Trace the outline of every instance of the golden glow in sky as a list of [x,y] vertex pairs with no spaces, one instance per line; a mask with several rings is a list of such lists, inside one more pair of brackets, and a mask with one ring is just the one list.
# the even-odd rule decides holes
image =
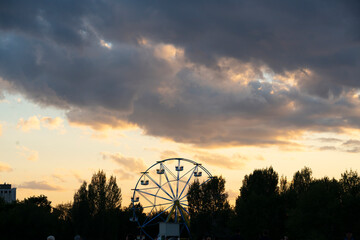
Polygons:
[[[273,166],[278,173],[291,179],[293,174],[305,166],[312,168],[315,177],[321,177],[326,176],[338,178],[346,170],[359,168],[360,164],[355,153],[337,150],[335,148],[344,144],[349,139],[357,137],[350,132],[335,134],[305,134],[298,138],[293,146],[283,146],[260,147],[250,146],[218,148],[201,148],[186,144],[177,143],[157,137],[148,136],[139,128],[120,130],[94,130],[85,126],[70,125],[61,111],[55,109],[39,107],[25,100],[18,102],[16,96],[6,95],[5,99],[0,104],[0,109],[3,114],[1,122],[2,130],[0,150],[0,160],[1,181],[5,181],[17,187],[17,196],[19,200],[33,195],[46,194],[54,204],[72,201],[73,194],[79,187],[82,181],[89,181],[93,173],[100,169],[104,170],[108,176],[113,175],[117,177],[117,181],[122,190],[124,206],[129,204],[131,191],[135,184],[141,172],[158,160],[174,157],[182,157],[192,159],[201,163],[214,175],[221,175],[226,178],[230,202],[233,203],[239,191],[243,177],[257,168]],[[331,143],[333,149],[329,146],[324,146],[324,142]]]

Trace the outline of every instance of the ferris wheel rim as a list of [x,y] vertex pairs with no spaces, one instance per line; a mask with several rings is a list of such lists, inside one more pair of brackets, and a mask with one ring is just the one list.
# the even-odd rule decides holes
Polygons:
[[[182,196],[183,192],[188,188],[190,180],[195,173],[196,169],[200,169],[206,173],[207,179],[205,182],[209,181],[213,176],[202,164],[186,158],[168,158],[156,162],[142,172],[133,190],[132,199],[132,204],[133,216],[138,225],[140,232],[146,234],[150,239],[154,239],[146,232],[145,228],[151,226],[150,223],[160,216],[165,222],[164,217],[161,215],[171,208],[175,209],[175,213],[171,212],[169,216],[175,215],[175,219],[181,218],[181,221],[175,220],[182,227],[181,233],[185,227],[190,236],[190,233],[188,219],[189,215],[187,197],[188,193],[187,192]],[[143,223],[140,223],[136,213],[137,208],[135,206],[139,200],[138,196],[136,202],[134,201],[136,194],[138,194],[145,198],[150,204],[149,206],[145,206],[145,208],[151,208],[146,217]],[[178,161],[178,166],[180,166],[180,162],[187,162],[194,165],[196,165],[180,177],[179,174],[180,171],[176,169],[177,173],[177,178],[175,174],[164,164],[171,161]],[[151,170],[157,165],[161,165],[164,170],[166,178],[162,184],[160,176],[160,184],[149,176]],[[156,194],[150,194],[140,190],[149,190],[150,188],[146,189],[142,189],[138,187],[141,180],[147,177],[157,186],[150,189],[157,189]],[[175,196],[170,183],[173,182],[181,182],[186,185],[182,189],[180,195],[178,195],[179,185],[177,184],[176,190],[177,192]],[[172,192],[173,196],[171,197],[169,193],[165,191],[162,187],[168,184]],[[165,198],[161,196],[158,196],[160,190],[167,194],[169,198]],[[146,198],[142,193],[152,195],[148,198],[155,197],[153,202]],[[165,169],[174,177],[174,179],[169,180],[167,175]],[[165,204],[156,204],[157,200],[161,201],[160,199],[167,201]],[[188,181],[182,180],[181,179],[191,172],[192,172],[188,177]],[[159,206],[170,205],[163,209],[157,210]],[[159,213],[155,217],[151,215],[155,208],[155,213]],[[176,200],[178,204],[176,208],[175,204]],[[145,209],[141,207],[140,208]]]

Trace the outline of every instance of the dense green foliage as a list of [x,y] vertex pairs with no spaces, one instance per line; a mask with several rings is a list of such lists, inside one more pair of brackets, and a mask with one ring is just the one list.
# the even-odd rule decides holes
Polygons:
[[[205,183],[196,182],[191,185],[188,194],[191,231],[195,240],[206,235],[211,235],[219,239],[231,239],[235,233],[240,233],[243,239],[270,239],[262,236],[264,232],[272,239],[280,239],[287,235],[290,239],[321,239],[343,239],[346,232],[352,232],[356,238],[360,236],[360,177],[356,171],[345,171],[339,180],[326,178],[318,179],[313,178],[311,169],[305,168],[295,173],[292,180],[288,181],[285,177],[279,177],[272,167],[256,170],[244,177],[234,209],[229,205],[225,188],[225,179],[221,177],[215,177]],[[60,204],[55,207],[51,206],[51,202],[44,195],[31,197],[8,205],[0,198],[0,225],[1,239],[45,239],[49,235],[54,235],[58,239],[73,239],[76,234],[80,234],[85,239],[125,239],[126,233],[137,233],[138,228],[128,220],[132,214],[130,207],[121,208],[121,191],[114,177],[107,179],[104,172],[100,171],[93,175],[90,184],[84,182],[75,194],[73,203]],[[137,205],[141,217],[144,217],[141,206]],[[155,228],[150,232],[155,235],[157,230]]]

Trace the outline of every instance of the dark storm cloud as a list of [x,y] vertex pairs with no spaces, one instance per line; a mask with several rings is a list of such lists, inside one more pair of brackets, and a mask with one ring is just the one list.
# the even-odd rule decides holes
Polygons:
[[[317,73],[315,77],[301,83],[302,87],[312,93],[325,97],[330,94],[339,95],[344,86],[359,86],[358,77],[360,72],[359,59],[360,51],[359,47],[360,37],[360,5],[358,1],[231,1],[186,1],[176,2],[159,1],[157,2],[128,2],[117,4],[105,4],[115,9],[107,18],[95,18],[94,23],[99,29],[103,29],[103,33],[107,38],[126,40],[142,36],[158,41],[172,43],[185,49],[186,54],[191,60],[202,64],[215,65],[218,57],[231,57],[245,61],[254,61],[267,65],[276,72],[308,68]],[[114,32],[114,26],[119,30]]]
[[[99,128],[105,125],[121,127],[127,124],[136,124],[142,127],[148,134],[170,138],[174,140],[203,146],[271,144],[289,144],[288,140],[304,131],[322,131],[339,132],[344,127],[359,128],[360,118],[357,99],[351,97],[359,91],[360,59],[360,3],[356,1],[151,1],[0,1],[0,76],[6,83],[38,104],[55,106],[65,110],[70,121]],[[294,72],[296,76],[293,83],[275,79],[276,75],[286,78]],[[242,82],[231,80],[233,75],[229,70],[245,76]]]

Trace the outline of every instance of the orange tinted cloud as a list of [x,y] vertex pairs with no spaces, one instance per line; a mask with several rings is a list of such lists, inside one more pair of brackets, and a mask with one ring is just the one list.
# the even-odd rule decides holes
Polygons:
[[17,148],[19,151],[18,153],[22,156],[26,158],[28,160],[34,162],[38,161],[39,157],[39,155],[38,151],[30,149],[24,146],[18,145]]
[[34,116],[30,117],[26,120],[25,120],[22,118],[19,119],[17,126],[17,128],[25,132],[27,132],[34,129],[35,130],[39,130],[40,128],[40,121],[37,116]]
[[167,150],[162,152],[161,151],[160,158],[160,159],[175,158],[180,156],[175,152],[170,150]]
[[62,119],[59,117],[52,118],[50,117],[42,117],[41,120],[42,125],[46,128],[51,129],[58,129],[62,127],[63,127],[63,119]]
[[13,170],[9,164],[0,162],[0,172],[9,172]]
[[186,148],[182,148],[182,152],[187,152],[193,155],[193,159],[200,161],[201,163],[208,164],[215,166],[217,166],[228,169],[240,169],[244,168],[247,162],[251,160],[264,160],[262,156],[261,155],[257,155],[253,157],[249,157],[239,154],[234,154],[231,156],[225,156],[227,155],[212,152],[195,149]]
[[147,168],[144,162],[141,158],[136,158],[123,156],[121,153],[112,153],[114,154],[102,152],[101,154],[104,160],[105,159],[110,159],[118,164],[131,171],[141,171],[146,169]]
[[60,186],[53,185],[44,181],[28,181],[23,183],[18,186],[20,188],[32,189],[39,190],[55,191],[59,191],[64,190],[64,188]]
[[21,130],[21,131],[28,132],[32,130],[40,130],[42,126],[48,129],[53,130],[63,128],[63,121],[64,120],[59,117],[51,118],[53,117],[43,117],[39,118],[36,116],[32,116],[25,120],[22,118],[19,119],[17,126],[17,128]]

